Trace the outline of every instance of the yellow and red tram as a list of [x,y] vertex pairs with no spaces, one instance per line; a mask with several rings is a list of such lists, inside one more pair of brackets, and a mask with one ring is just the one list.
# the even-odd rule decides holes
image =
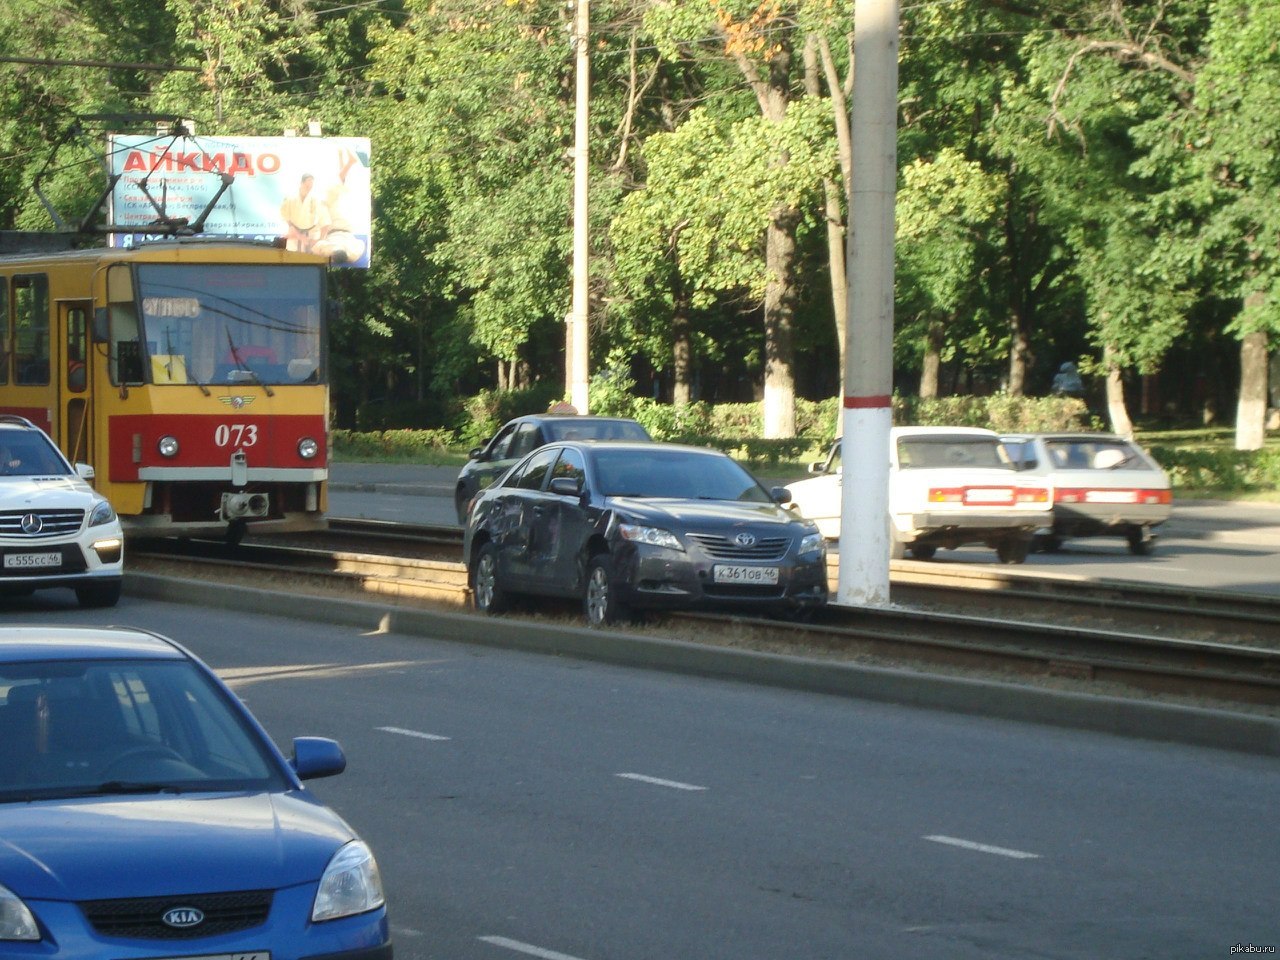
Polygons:
[[327,382],[326,258],[246,241],[182,238],[143,244],[130,249],[104,248],[23,253],[0,257],[0,298],[5,310],[0,356],[0,412],[22,415],[45,428],[70,460],[93,466],[95,487],[110,499],[130,535],[222,534],[235,541],[247,528],[302,529],[319,525],[327,505],[329,396]]

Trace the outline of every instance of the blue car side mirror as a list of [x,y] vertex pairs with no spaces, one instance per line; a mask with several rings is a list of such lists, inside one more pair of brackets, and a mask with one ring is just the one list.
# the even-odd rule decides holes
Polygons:
[[346,766],[346,759],[342,749],[338,742],[329,738],[307,737],[298,737],[293,740],[293,757],[290,762],[299,778],[303,780],[332,776],[342,773]]

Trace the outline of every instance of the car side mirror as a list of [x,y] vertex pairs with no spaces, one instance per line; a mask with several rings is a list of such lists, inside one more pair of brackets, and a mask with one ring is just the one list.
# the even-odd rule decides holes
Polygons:
[[563,496],[579,496],[582,491],[582,482],[580,478],[566,477],[555,477],[550,481],[549,490],[552,493]]
[[312,779],[331,776],[342,773],[346,767],[346,759],[341,747],[337,741],[328,738],[310,737],[298,737],[293,740],[294,755],[290,762],[298,776],[302,780]]
[[773,500],[780,505],[789,503],[792,499],[792,495],[790,490],[783,486],[778,486],[770,488],[770,494]]
[[96,474],[93,466],[86,463],[77,462],[74,466],[77,475],[82,479],[87,481],[95,479]]
[[817,462],[812,462],[808,465],[807,472],[811,474],[821,474],[825,472],[826,461],[815,461]]
[[475,460],[480,456],[484,449],[482,446],[478,446],[471,449],[468,453],[468,459]]

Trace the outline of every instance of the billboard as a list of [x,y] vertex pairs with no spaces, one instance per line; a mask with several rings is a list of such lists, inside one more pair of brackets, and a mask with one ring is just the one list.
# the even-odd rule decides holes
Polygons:
[[[368,267],[371,249],[370,139],[351,137],[184,137],[112,134],[107,138],[110,173],[119,176],[110,197],[110,221],[117,226],[138,227],[137,231],[112,234],[111,246],[129,247],[160,235],[149,232],[163,209],[164,217],[196,220],[216,196],[203,225],[202,235],[281,241],[290,249],[321,253],[340,266]],[[232,178],[221,197],[225,174]]]

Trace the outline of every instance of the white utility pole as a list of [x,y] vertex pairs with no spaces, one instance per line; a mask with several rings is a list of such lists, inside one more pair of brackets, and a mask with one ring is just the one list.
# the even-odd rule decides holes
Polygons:
[[851,111],[852,165],[849,200],[847,356],[844,377],[840,559],[836,602],[841,605],[886,605],[889,600],[890,537],[888,503],[894,302],[894,271],[899,0],[855,0],[854,46],[856,70]]
[[590,72],[589,45],[589,0],[576,0],[574,39],[576,54],[576,105],[574,161],[574,239],[572,305],[566,340],[566,377],[570,401],[580,414],[589,413],[589,223],[588,190],[589,128],[588,124]]

